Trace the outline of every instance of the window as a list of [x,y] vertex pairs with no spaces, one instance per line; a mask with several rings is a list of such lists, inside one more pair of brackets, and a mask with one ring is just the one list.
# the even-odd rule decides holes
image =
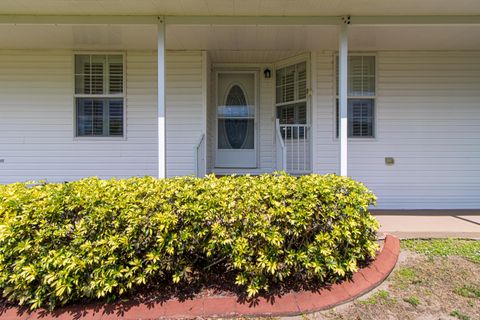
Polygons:
[[[375,76],[375,56],[349,56],[348,71],[348,86],[347,90],[348,100],[348,109],[347,113],[348,119],[348,137],[369,138],[373,138],[375,134],[374,125],[374,112],[376,89],[375,85],[376,81]],[[338,58],[337,56],[336,71],[336,93],[337,97],[336,110],[336,132],[337,138],[339,131],[339,117],[338,88]]]
[[[276,70],[276,103],[277,117],[281,124],[307,124],[307,65],[305,61]],[[304,135],[303,128],[298,133],[302,138]],[[288,137],[291,137],[292,130],[287,132]],[[298,131],[292,131],[296,134]],[[281,135],[285,135],[284,131]]]
[[124,74],[123,55],[82,55],[75,55],[75,94],[76,116],[76,137],[123,137],[124,133]]

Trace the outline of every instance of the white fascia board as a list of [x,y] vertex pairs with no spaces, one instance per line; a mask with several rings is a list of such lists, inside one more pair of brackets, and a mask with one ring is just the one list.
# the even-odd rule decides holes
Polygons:
[[101,25],[124,24],[126,25],[131,24],[157,24],[160,16],[121,16],[99,15],[43,15],[0,15],[0,24],[24,24],[39,25],[37,24],[48,25]]
[[166,16],[166,24],[191,25],[339,25],[341,22],[341,18],[336,16]]
[[[342,16],[165,16],[165,23],[175,25],[339,25],[343,23]],[[0,24],[30,24],[35,25],[40,24],[63,25],[80,24],[99,25],[124,24],[152,24],[156,25],[158,23],[159,15],[16,15],[12,14],[4,15],[0,15]],[[469,25],[480,24],[480,15],[456,15],[424,16],[351,16],[349,24],[354,25]]]
[[355,25],[471,25],[480,24],[480,15],[450,15],[432,16],[420,15],[418,16],[351,16],[350,24]]

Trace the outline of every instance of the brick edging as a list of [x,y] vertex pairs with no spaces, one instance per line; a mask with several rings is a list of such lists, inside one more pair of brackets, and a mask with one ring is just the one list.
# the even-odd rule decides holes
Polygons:
[[395,266],[399,255],[400,247],[400,242],[395,236],[387,235],[382,249],[378,254],[373,263],[355,273],[351,279],[316,292],[306,291],[290,293],[273,299],[260,298],[255,304],[241,303],[234,297],[204,297],[186,301],[170,300],[160,303],[134,305],[122,304],[120,308],[114,305],[80,306],[74,306],[62,309],[50,314],[44,311],[22,312],[16,308],[0,311],[0,319],[131,319],[185,318],[204,317],[260,316],[289,316],[324,310],[352,300],[372,290],[385,280]]

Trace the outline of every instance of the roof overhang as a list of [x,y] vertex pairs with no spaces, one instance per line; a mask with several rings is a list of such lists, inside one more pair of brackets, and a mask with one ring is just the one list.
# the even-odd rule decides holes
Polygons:
[[263,25],[267,26],[272,25],[339,25],[343,23],[347,23],[351,25],[383,25],[387,26],[404,25],[475,25],[480,24],[480,15],[452,15],[392,16],[280,16],[169,16],[147,15],[10,15],[0,15],[0,24],[21,24],[80,25],[89,24],[89,25],[140,24],[156,24],[161,20],[167,24],[182,25],[243,25],[248,26]]
[[332,17],[348,15],[355,16],[415,16],[430,15],[434,16],[449,15],[480,15],[480,1],[476,0],[0,0],[0,12],[6,14],[35,15],[139,15],[186,16],[260,16],[328,16]]

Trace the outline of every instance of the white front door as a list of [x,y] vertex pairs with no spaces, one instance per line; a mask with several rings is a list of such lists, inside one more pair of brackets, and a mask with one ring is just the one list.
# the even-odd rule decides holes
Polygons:
[[215,166],[221,168],[255,168],[257,164],[256,139],[256,91],[257,73],[252,71],[220,71],[216,73],[217,94],[216,92],[216,153]]

